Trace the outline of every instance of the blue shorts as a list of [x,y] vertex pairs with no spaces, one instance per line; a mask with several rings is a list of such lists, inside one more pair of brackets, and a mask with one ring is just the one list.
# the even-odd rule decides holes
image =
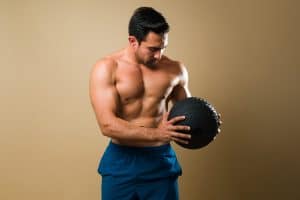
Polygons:
[[177,178],[181,175],[182,171],[176,157],[175,153],[170,144],[157,147],[131,147],[118,145],[110,142],[101,160],[98,170],[102,177],[102,200],[136,200],[140,199],[145,200],[178,200],[178,189]]

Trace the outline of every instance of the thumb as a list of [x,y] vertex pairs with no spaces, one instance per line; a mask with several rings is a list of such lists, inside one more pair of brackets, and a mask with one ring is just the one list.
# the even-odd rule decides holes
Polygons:
[[166,121],[168,121],[168,118],[170,113],[171,112],[167,111],[163,114],[163,119]]

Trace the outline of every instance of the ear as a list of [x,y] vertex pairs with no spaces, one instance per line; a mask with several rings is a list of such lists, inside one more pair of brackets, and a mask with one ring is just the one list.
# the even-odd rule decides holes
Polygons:
[[136,48],[140,45],[139,44],[135,36],[129,36],[128,39],[130,47],[131,45],[134,49],[138,49]]

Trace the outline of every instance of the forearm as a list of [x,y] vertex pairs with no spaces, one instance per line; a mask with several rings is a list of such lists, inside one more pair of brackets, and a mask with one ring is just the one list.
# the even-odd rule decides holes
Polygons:
[[105,122],[100,123],[100,127],[102,134],[113,139],[120,141],[123,143],[130,144],[128,145],[133,144],[137,145],[139,144],[143,146],[145,145],[154,143],[159,141],[157,140],[156,134],[158,130],[157,128],[151,128],[138,126],[122,119],[120,118],[114,117],[116,118],[111,119],[105,123]]

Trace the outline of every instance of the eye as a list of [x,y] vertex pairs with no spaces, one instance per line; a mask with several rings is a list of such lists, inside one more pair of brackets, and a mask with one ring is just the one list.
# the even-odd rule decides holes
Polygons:
[[160,50],[160,48],[150,47],[149,46],[149,50],[152,52],[156,52],[156,51]]

